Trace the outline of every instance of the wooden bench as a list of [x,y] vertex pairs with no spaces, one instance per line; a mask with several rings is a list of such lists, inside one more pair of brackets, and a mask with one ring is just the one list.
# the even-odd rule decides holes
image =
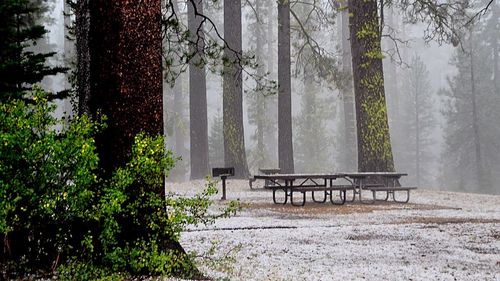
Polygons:
[[[353,193],[352,194],[352,198],[346,201],[349,202],[354,202],[355,200],[356,194],[359,194],[359,190],[360,186],[359,184],[354,184],[352,189]],[[364,184],[364,189],[373,188],[381,187],[385,187],[385,185],[383,184],[374,183],[372,184]]]
[[[290,203],[294,206],[304,206],[306,202],[306,193],[309,192],[311,193],[313,201],[317,203],[325,203],[328,197],[330,198],[330,202],[335,205],[341,205],[345,204],[346,200],[346,191],[356,189],[351,185],[336,185],[332,186],[311,186],[286,188],[277,186],[268,187],[273,190],[273,202],[276,204],[281,204],[285,205],[287,202],[289,196],[290,198]],[[283,202],[278,202],[276,199],[276,190],[283,190],[285,193],[285,198]],[[292,195],[296,192],[302,193],[302,203],[295,203]],[[333,197],[334,190],[339,192],[340,201],[335,201]],[[323,192],[323,199],[317,200],[315,196],[315,192]]]
[[[366,190],[370,190],[372,193],[374,202],[375,201],[386,201],[388,200],[390,195],[392,194],[393,201],[399,203],[405,203],[409,202],[410,198],[410,191],[413,190],[417,189],[417,187],[412,187],[398,186],[394,187],[386,186],[365,186],[364,189]],[[406,192],[406,199],[404,200],[400,200],[396,199],[396,192]],[[377,199],[376,194],[378,192],[386,192],[386,197],[383,199]]]

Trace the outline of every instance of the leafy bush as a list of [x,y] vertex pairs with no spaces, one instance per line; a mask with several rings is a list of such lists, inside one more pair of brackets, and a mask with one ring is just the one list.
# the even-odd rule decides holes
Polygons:
[[2,261],[15,261],[19,266],[33,267],[38,263],[47,266],[61,254],[70,251],[73,229],[80,223],[87,221],[93,211],[92,204],[95,197],[95,185],[98,181],[94,172],[98,166],[98,160],[92,135],[103,126],[92,122],[85,116],[75,118],[69,126],[51,116],[56,106],[48,104],[46,94],[39,88],[35,88],[33,92],[34,106],[21,101],[15,101],[0,105],[0,233],[4,235]]
[[85,116],[77,117],[68,124],[53,117],[54,106],[48,104],[46,94],[36,87],[33,92],[34,105],[18,101],[0,105],[0,232],[3,237],[1,244],[3,251],[0,256],[1,270],[0,276],[5,278],[39,272],[57,272],[59,278],[69,280],[92,280],[104,278],[108,280],[119,280],[131,275],[178,275],[187,276],[197,274],[192,257],[184,252],[178,241],[181,233],[187,226],[212,222],[219,217],[230,216],[238,207],[235,201],[216,215],[207,215],[211,204],[210,197],[217,192],[214,182],[209,181],[205,191],[191,198],[180,197],[172,193],[165,193],[164,182],[165,175],[174,166],[174,158],[171,152],[165,150],[163,137],[136,136],[130,162],[114,172],[110,179],[99,178],[98,167],[99,161],[94,142],[93,135],[104,127],[101,122],[94,122]]

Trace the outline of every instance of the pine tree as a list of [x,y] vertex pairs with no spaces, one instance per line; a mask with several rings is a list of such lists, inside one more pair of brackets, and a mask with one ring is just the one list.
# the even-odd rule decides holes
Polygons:
[[434,102],[431,89],[430,88],[429,73],[424,63],[418,55],[415,55],[409,64],[410,68],[406,73],[406,83],[409,87],[400,93],[400,98],[402,102],[399,124],[402,130],[404,130],[405,139],[404,146],[400,153],[400,158],[398,163],[400,168],[410,174],[407,180],[418,186],[431,186],[433,175],[432,170],[435,159],[433,155],[432,149],[436,142],[432,135],[436,126]]
[[331,166],[332,159],[331,155],[333,138],[328,133],[326,124],[328,119],[332,112],[330,104],[321,96],[316,82],[309,79],[304,81],[304,89],[301,102],[301,111],[295,121],[296,127],[296,132],[295,140],[297,145],[295,150],[296,168],[298,172],[314,173],[323,172],[331,172],[332,164]]
[[240,178],[246,178],[249,174],[245,148],[243,119],[242,74],[242,66],[238,58],[242,56],[242,35],[241,0],[224,0],[224,38],[227,44],[224,50],[224,57],[226,62],[224,66],[223,97],[223,115],[224,137],[224,148],[225,166],[235,168],[235,177]]
[[387,172],[395,170],[390,137],[385,96],[382,60],[381,39],[377,0],[360,1],[350,0],[349,5],[350,19],[349,17],[353,73],[357,127],[358,157],[358,171]]
[[292,110],[291,87],[291,60],[290,51],[291,47],[290,40],[290,0],[279,0],[278,3],[278,92],[278,147],[279,167],[283,173],[294,173],[294,167],[292,123]]
[[[53,67],[48,65],[47,60],[56,54],[55,52],[39,53],[34,50],[37,40],[41,39],[48,32],[41,23],[45,12],[47,11],[47,3],[33,0],[3,0],[0,5],[0,101],[23,98],[27,90],[31,89],[32,85],[41,81],[44,77],[67,71],[62,67]],[[63,98],[65,93],[51,95],[51,98]]]
[[333,138],[330,133],[328,122],[334,115],[334,111],[332,107],[332,103],[327,102],[327,98],[322,95],[321,86],[321,80],[316,76],[321,75],[318,70],[316,65],[310,62],[315,61],[315,53],[308,41],[315,37],[320,31],[320,20],[314,12],[317,8],[312,0],[307,0],[295,6],[294,13],[303,28],[300,33],[294,34],[294,50],[299,58],[295,64],[295,72],[300,78],[303,89],[300,93],[301,97],[301,111],[298,116],[294,119],[295,133],[294,138],[295,148],[294,153],[296,168],[297,172],[327,172],[332,170],[333,149]]
[[195,9],[198,13],[203,14],[203,1],[197,0],[192,2],[188,1],[188,23],[191,36],[191,41],[195,42],[191,48],[193,55],[189,64],[189,87],[190,141],[190,157],[191,179],[203,179],[208,173],[209,160],[208,151],[208,132],[207,109],[206,78],[204,60],[202,55],[205,44],[204,40],[205,36],[203,30],[198,28],[202,23],[202,17],[195,15]]
[[446,119],[445,134],[445,147],[442,158],[443,174],[442,181],[446,183],[453,188],[464,191],[489,192],[498,193],[498,187],[491,184],[500,179],[500,150],[497,145],[500,137],[500,127],[495,120],[500,120],[500,97],[496,91],[493,76],[499,68],[493,58],[498,55],[498,49],[490,41],[491,27],[497,26],[490,22],[499,20],[493,14],[489,19],[474,26],[463,42],[464,50],[458,48],[451,63],[457,67],[458,73],[449,79],[449,89],[440,91],[441,95],[447,100],[447,105],[443,113]]
[[[272,97],[264,96],[264,89],[260,83],[256,83],[254,88],[248,96],[248,122],[256,127],[250,139],[255,143],[254,147],[250,150],[249,161],[251,168],[258,168],[271,167],[271,159],[268,144],[265,140],[265,133],[269,130],[268,127],[272,125],[267,118],[269,108]],[[252,40],[251,47],[256,56],[257,64],[255,73],[259,77],[263,77],[266,73],[265,57],[266,37],[268,36],[264,20],[270,11],[265,9],[264,1],[260,0],[254,0],[252,3],[255,13],[250,13],[249,17],[252,22],[249,25]]]
[[212,124],[210,128],[210,132],[208,141],[209,149],[209,163],[210,167],[223,167],[224,163],[224,148],[223,125],[223,119],[219,110],[217,114],[212,118]]

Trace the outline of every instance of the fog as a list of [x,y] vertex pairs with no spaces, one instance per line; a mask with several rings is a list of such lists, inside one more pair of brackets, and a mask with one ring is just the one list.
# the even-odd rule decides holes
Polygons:
[[[496,124],[500,113],[499,71],[498,56],[499,50],[498,7],[494,5],[487,15],[483,16],[472,33],[464,35],[461,45],[455,46],[423,41],[427,24],[405,24],[397,10],[390,12],[394,36],[401,39],[396,48],[394,41],[384,37],[383,48],[386,52],[384,62],[385,85],[392,147],[397,171],[408,173],[405,184],[434,189],[500,194],[499,188],[492,184],[500,179],[500,127]],[[298,56],[298,49],[303,42],[297,22],[292,18],[292,95],[295,172],[339,172],[347,169],[342,157],[344,128],[342,95],[335,82],[324,79],[318,75],[305,77],[314,71],[307,68]],[[253,53],[272,79],[277,79],[277,21],[275,0],[267,4],[266,15],[260,17],[257,25],[253,7],[245,5],[243,9],[243,48],[245,53]],[[170,180],[189,180],[189,86],[188,75],[184,73],[178,78],[182,89],[182,109],[174,108],[172,91],[168,86],[164,88],[167,119],[174,122],[167,131],[168,147],[183,158],[172,173]],[[277,96],[272,95],[265,98],[267,119],[272,133],[265,140],[268,151],[264,162],[257,162],[255,133],[256,125],[249,117],[256,93],[251,90],[255,88],[255,82],[245,73],[244,82],[244,119],[245,143],[250,171],[253,175],[263,166],[270,168],[277,167]],[[207,90],[210,167],[223,166],[224,160],[218,152],[223,144],[217,143],[216,128],[222,117],[222,76],[207,69]],[[341,62],[341,34],[338,17],[330,14],[331,24],[311,25],[311,35],[329,55]],[[59,54],[53,63],[68,63],[64,58],[65,30],[64,25],[63,0],[56,0],[53,4],[48,42]],[[419,164],[416,163],[415,132],[416,125],[414,121],[415,103],[421,96],[423,116],[427,116],[421,127]],[[214,20],[219,30],[223,34],[221,2],[216,6],[205,7],[205,13]],[[58,76],[44,81],[44,87],[57,92],[69,86],[64,77]],[[255,39],[256,25],[264,40],[263,53],[256,53]],[[58,102],[58,115],[70,114],[71,104],[67,101]],[[478,117],[474,122],[468,100],[474,94],[477,102]],[[179,8],[186,25],[187,21],[185,4],[181,0]],[[185,140],[183,147],[176,147],[174,141],[176,134]],[[479,137],[475,140],[471,131],[472,126],[479,127]],[[418,61],[422,61],[420,78],[412,78],[417,72]],[[292,8],[299,14],[306,8],[296,3]],[[475,151],[479,145],[481,149],[481,160],[477,161]],[[418,97],[412,91],[412,82],[419,86]],[[308,151],[312,147],[322,148],[320,153]],[[177,109],[182,115],[169,118]],[[470,91],[471,80],[475,87],[475,94]],[[474,80],[470,79],[471,71],[476,74]],[[303,118],[310,115],[320,116],[316,118]],[[470,61],[471,57],[475,59],[471,67]],[[206,31],[213,36],[213,30]]]

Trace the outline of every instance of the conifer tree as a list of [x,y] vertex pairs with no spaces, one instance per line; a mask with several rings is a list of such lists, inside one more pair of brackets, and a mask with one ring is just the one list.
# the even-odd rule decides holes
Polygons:
[[[442,157],[442,181],[452,188],[463,191],[498,193],[498,188],[492,184],[500,179],[500,151],[497,144],[500,137],[500,126],[494,120],[500,119],[500,97],[496,91],[494,75],[498,72],[498,65],[494,58],[498,55],[498,47],[492,44],[491,35],[498,23],[498,19],[494,12],[486,19],[473,27],[463,41],[464,50],[458,47],[451,63],[458,68],[457,74],[449,78],[449,89],[443,89],[439,91],[447,103],[443,113],[446,120],[444,137],[445,147]],[[495,40],[498,44],[498,35]],[[498,8],[493,6],[493,10]]]
[[[47,60],[56,54],[55,52],[39,53],[34,51],[33,47],[37,45],[37,40],[43,38],[48,31],[45,28],[41,23],[48,8],[47,3],[33,0],[3,0],[0,5],[0,101],[23,98],[26,91],[31,89],[32,85],[41,81],[45,76],[54,75],[66,71],[64,67],[54,67],[48,65]],[[52,95],[51,98],[61,98],[65,95],[61,93],[58,95]]]

